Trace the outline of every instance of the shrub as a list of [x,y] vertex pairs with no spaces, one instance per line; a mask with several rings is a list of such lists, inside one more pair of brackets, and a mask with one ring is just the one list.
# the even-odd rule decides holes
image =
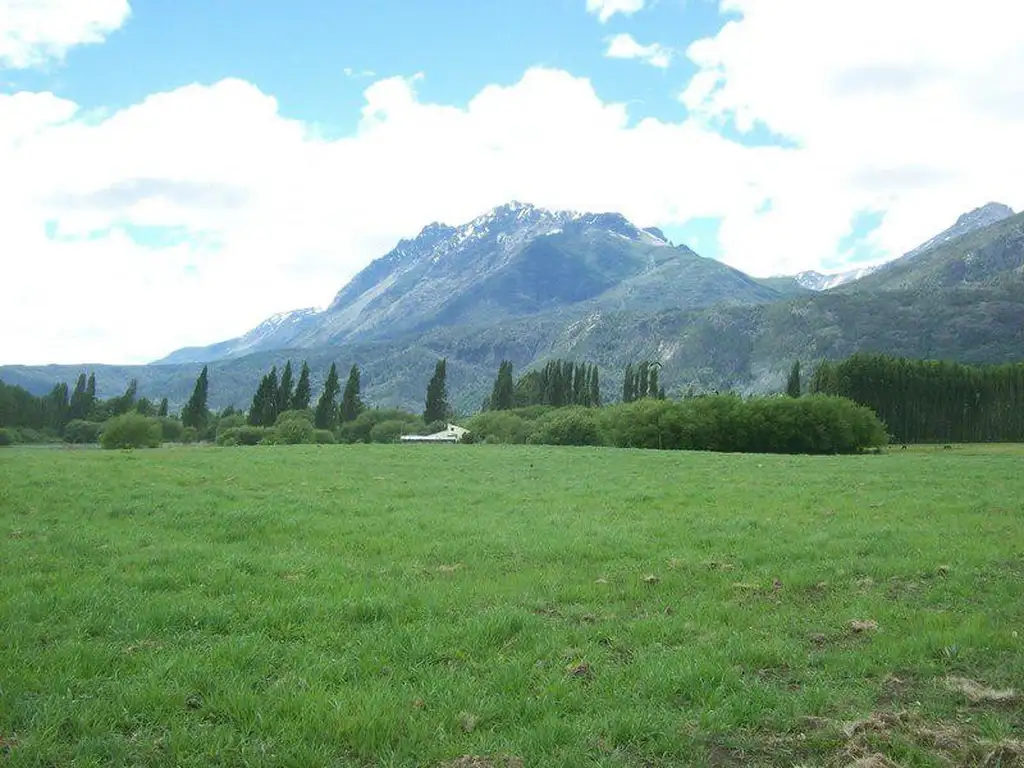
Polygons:
[[523,444],[528,442],[533,431],[533,425],[516,413],[511,411],[485,411],[473,417],[467,422],[466,426],[480,442],[504,444]]
[[335,444],[336,440],[335,435],[329,430],[319,429],[314,431],[314,442],[318,444]]
[[164,442],[182,442],[184,428],[182,424],[179,420],[167,417],[161,417],[159,420],[161,425],[162,435]]
[[142,416],[136,413],[130,412],[109,420],[104,424],[100,439],[103,449],[141,448],[154,448],[160,445],[162,437],[161,423],[156,419]]
[[245,425],[225,430],[218,435],[217,440],[217,444],[223,446],[251,446],[260,444],[271,430],[267,428]]
[[595,410],[581,407],[559,409],[546,414],[538,419],[530,442],[550,445],[567,445],[586,446],[601,445],[603,441]]
[[376,424],[371,428],[369,437],[371,442],[376,443],[394,443],[404,434],[410,434],[409,422],[400,420],[388,420]]
[[871,410],[843,398],[814,395],[797,399],[782,397],[760,397],[743,399],[733,394],[688,399],[680,402],[648,400],[605,408],[600,420],[607,443],[621,447],[776,453],[852,453],[885,445],[887,440],[886,429]]
[[103,428],[103,424],[101,423],[75,419],[69,422],[65,428],[64,437],[65,442],[73,444],[81,444],[94,443],[98,442],[100,434]]
[[375,426],[388,421],[400,422],[404,425],[400,434],[411,434],[422,433],[425,429],[425,425],[420,417],[399,409],[373,409],[362,412],[354,421],[343,424],[338,433],[341,442],[350,443],[359,443],[378,442],[370,435]]
[[268,428],[259,443],[259,445],[270,446],[283,444],[277,431],[275,428]]
[[188,445],[196,443],[200,441],[201,437],[199,430],[194,427],[183,427],[180,437],[181,443]]
[[50,430],[45,430],[41,431],[30,427],[23,427],[15,429],[10,429],[9,431],[13,437],[13,443],[30,444],[39,444],[50,443],[59,441],[59,437]]
[[287,422],[296,420],[305,421],[312,423],[314,420],[314,414],[310,409],[303,410],[290,410],[281,412],[277,417],[275,422],[275,426],[279,426]]
[[16,442],[15,439],[14,434],[11,430],[4,428],[0,428],[0,447],[3,447],[12,445]]
[[222,434],[228,430],[246,426],[247,422],[245,416],[241,414],[233,414],[235,413],[221,417],[216,424],[215,439],[219,439]]
[[312,444],[315,440],[315,431],[313,425],[308,419],[295,417],[283,421],[279,418],[275,430],[279,443],[286,444]]

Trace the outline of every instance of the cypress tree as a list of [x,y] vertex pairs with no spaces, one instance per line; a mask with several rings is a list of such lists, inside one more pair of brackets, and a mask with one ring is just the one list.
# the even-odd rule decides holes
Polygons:
[[598,366],[594,365],[591,369],[590,378],[590,396],[589,394],[590,405],[594,407],[601,407],[600,390]]
[[337,419],[338,411],[336,401],[340,388],[336,365],[332,363],[325,385],[324,390],[320,397],[316,407],[314,421],[317,429],[334,429],[337,425]]
[[787,395],[794,398],[799,398],[801,394],[801,376],[799,359],[793,363],[787,383]]
[[659,371],[656,365],[650,368],[648,387],[648,396],[652,398],[658,398],[660,391],[658,381]]
[[624,375],[622,400],[625,403],[633,402],[635,398],[635,390],[634,392],[635,378],[634,369],[632,363],[628,363],[626,367]]
[[167,417],[169,412],[169,407],[168,398],[164,397],[161,401],[158,410],[158,417]]
[[294,384],[293,377],[292,365],[290,360],[288,360],[281,376],[277,394],[277,409],[279,414],[290,409],[293,399],[293,388]]
[[437,362],[434,374],[428,385],[425,400],[424,421],[428,424],[444,421],[450,412],[446,382],[446,357]]
[[310,407],[311,397],[310,370],[306,361],[304,361],[301,370],[299,379],[292,398],[291,410],[305,410]]
[[87,380],[86,376],[83,372],[78,378],[75,388],[70,398],[70,420],[85,419],[89,411],[89,407],[87,389]]
[[641,399],[648,397],[649,393],[649,381],[650,367],[648,362],[644,361],[639,366],[637,377],[636,398]]
[[342,398],[340,409],[340,418],[342,422],[350,422],[356,420],[365,407],[360,397],[361,389],[361,379],[360,370],[356,365],[352,365],[348,377]]
[[260,422],[263,426],[272,427],[276,422],[278,414],[278,376],[276,366],[273,366],[269,374],[267,374],[260,418]]
[[515,387],[513,379],[513,367],[510,361],[505,360],[500,363],[498,374],[494,384],[488,405],[490,410],[508,410],[513,408],[515,404]]
[[208,401],[208,368],[204,366],[196,381],[193,393],[182,411],[182,424],[186,427],[191,427],[201,431],[205,430],[209,418]]

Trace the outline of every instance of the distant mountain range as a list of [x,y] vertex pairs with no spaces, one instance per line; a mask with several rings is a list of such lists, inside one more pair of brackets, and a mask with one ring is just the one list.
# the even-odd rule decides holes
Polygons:
[[[951,227],[899,259],[879,267],[833,275],[813,273],[759,280],[668,241],[659,229],[640,229],[618,214],[550,211],[513,201],[459,227],[433,223],[360,272],[325,310],[305,309],[276,315],[241,337],[205,347],[179,350],[150,366],[92,366],[102,396],[122,390],[130,378],[138,378],[140,394],[184,403],[201,364],[210,363],[212,405],[246,406],[262,372],[287,359],[308,359],[319,377],[332,362],[360,365],[369,402],[418,408],[436,358],[448,356],[450,388],[457,404],[467,411],[479,404],[503,358],[521,370],[559,356],[601,364],[606,395],[617,391],[622,368],[630,361],[658,359],[669,391],[728,387],[749,392],[779,389],[791,361],[842,357],[859,350],[986,363],[1020,359],[1024,344],[1024,217],[995,202],[965,214]],[[83,366],[0,367],[1,379],[39,393],[77,376]]]

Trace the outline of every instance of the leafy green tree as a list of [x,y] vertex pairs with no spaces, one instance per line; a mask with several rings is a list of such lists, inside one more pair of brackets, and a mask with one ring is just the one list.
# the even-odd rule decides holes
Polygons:
[[168,417],[169,407],[168,398],[164,397],[161,401],[159,406],[157,415],[161,418],[165,418]]
[[311,397],[310,370],[307,362],[303,361],[299,379],[293,395],[290,410],[306,410],[310,407]]
[[339,378],[337,373],[336,364],[332,363],[323,391],[316,407],[314,419],[315,429],[334,429],[337,424],[338,411],[336,402],[340,389]]
[[446,420],[450,411],[446,381],[446,358],[438,361],[435,367],[435,372],[428,385],[426,394],[425,407],[423,418],[424,422],[428,424]]
[[799,359],[793,363],[788,379],[786,391],[788,396],[795,398],[801,397],[801,373]]
[[489,405],[491,410],[509,410],[515,407],[515,386],[513,378],[513,364],[506,360],[501,362],[496,380],[493,387]]
[[288,359],[281,375],[277,393],[277,408],[278,414],[287,411],[291,408],[294,393],[294,385],[292,365]]
[[181,415],[181,420],[185,428],[193,428],[201,432],[205,429],[210,415],[208,407],[208,369],[204,366],[196,381],[193,393],[189,400],[182,410]]
[[135,411],[144,416],[153,416],[157,415],[156,408],[153,404],[152,401],[147,398],[143,397],[136,402]]
[[112,419],[105,424],[99,438],[102,447],[106,449],[131,448],[154,448],[159,446],[162,439],[162,425],[158,420],[142,416],[136,413],[127,413]]
[[78,378],[75,388],[70,398],[70,411],[69,415],[71,420],[85,420],[91,412],[93,404],[88,392],[87,376],[83,372]]
[[590,391],[589,399],[590,401],[590,405],[594,407],[600,407],[601,403],[599,373],[599,368],[595,365],[591,368],[589,389]]
[[346,423],[354,421],[366,407],[360,398],[361,386],[361,379],[360,370],[356,365],[352,365],[342,397],[340,409],[340,421]]

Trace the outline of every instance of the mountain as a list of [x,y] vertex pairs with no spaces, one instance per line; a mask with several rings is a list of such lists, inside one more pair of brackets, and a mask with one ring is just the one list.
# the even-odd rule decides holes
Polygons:
[[782,294],[715,260],[702,258],[685,246],[673,246],[658,228],[640,229],[619,214],[551,211],[515,201],[499,207],[458,228],[435,222],[369,265],[340,290],[325,312],[303,311],[275,316],[244,336],[207,347],[177,350],[159,363],[204,362],[282,348],[303,348],[391,339],[440,327],[499,323],[553,311],[572,318],[594,312],[702,307],[718,303],[750,304],[780,299]]
[[[959,288],[987,288],[1020,283],[1024,268],[1024,214],[1015,215],[1007,207],[990,205],[961,217],[956,226],[946,233],[959,229],[962,234],[937,237],[898,260],[889,263],[867,277],[843,288],[858,292],[885,291],[931,291]],[[977,222],[993,219],[985,226]]]
[[805,271],[797,274],[793,279],[800,285],[812,291],[824,291],[861,279],[877,270],[879,266],[870,266],[837,273],[830,273],[826,274],[815,271]]
[[[837,273],[822,273],[815,271],[807,271],[799,273],[791,278],[801,286],[813,291],[825,291],[855,282],[906,259],[910,259],[945,245],[973,232],[990,226],[1013,216],[1015,212],[1009,207],[1000,203],[990,203],[961,215],[953,225],[906,254],[894,262],[853,269]],[[770,280],[781,281],[788,279],[781,277]]]
[[[510,248],[509,258],[461,253],[456,259],[480,258],[484,279],[442,273],[441,267],[465,229],[434,225],[374,264],[341,291],[330,309],[278,316],[233,343],[240,353],[210,362],[210,399],[212,407],[247,406],[260,376],[272,366],[308,358],[316,390],[332,362],[360,365],[367,402],[419,409],[437,357],[447,356],[452,401],[464,412],[477,408],[503,359],[512,360],[518,373],[556,357],[586,360],[601,366],[603,393],[615,397],[625,363],[647,359],[662,362],[662,380],[671,394],[716,388],[752,392],[780,391],[792,360],[838,359],[859,351],[978,363],[1020,361],[1024,347],[1024,213],[968,228],[955,237],[941,237],[861,279],[832,290],[814,293],[787,277],[756,281],[669,244],[656,233],[639,231],[619,216],[563,213],[562,233],[537,235],[528,242],[558,245],[543,254],[578,271],[593,289],[561,284],[558,270],[550,285],[516,293],[515,286],[531,285],[530,261],[538,253],[526,242]],[[101,397],[120,393],[130,378],[138,378],[140,396],[168,397],[176,408],[186,401],[201,366],[198,362],[130,367],[92,366]],[[414,281],[403,290],[418,296],[404,308],[423,317],[457,318],[420,328],[420,322],[399,322],[374,301],[415,271],[436,286],[464,279],[467,297],[445,293],[436,298]],[[41,394],[58,381],[74,381],[84,366],[0,367],[0,379]],[[267,340],[318,334],[334,312],[345,316],[326,335],[340,340],[305,347],[295,344],[266,349]],[[561,215],[522,209],[494,216],[492,243],[518,227],[495,223],[501,215],[533,220]],[[614,245],[625,266],[608,265],[601,251]],[[979,224],[971,213],[957,223]],[[722,297],[717,303],[705,303],[708,295]]]

